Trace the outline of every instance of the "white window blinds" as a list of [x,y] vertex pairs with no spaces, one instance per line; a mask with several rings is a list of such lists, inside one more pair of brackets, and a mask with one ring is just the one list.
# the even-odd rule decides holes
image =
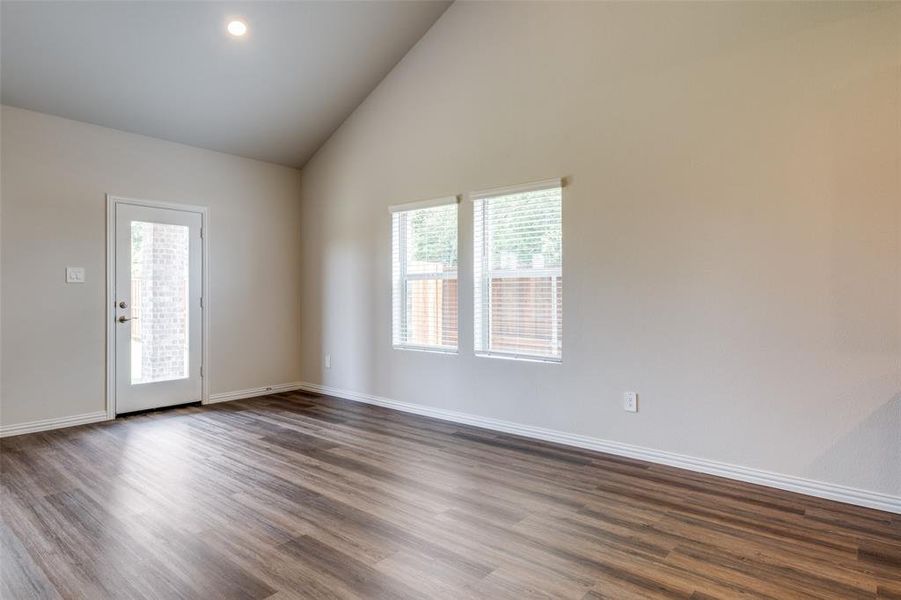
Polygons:
[[456,351],[458,344],[458,299],[457,272],[458,214],[457,197],[392,208],[393,284],[393,346],[398,347],[431,350]]
[[475,352],[480,354],[559,361],[562,357],[562,196],[561,181],[555,180],[532,185],[474,194],[474,306]]

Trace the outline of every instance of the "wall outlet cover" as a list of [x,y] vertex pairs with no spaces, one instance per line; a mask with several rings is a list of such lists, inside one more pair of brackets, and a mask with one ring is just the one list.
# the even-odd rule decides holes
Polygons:
[[66,283],[85,283],[85,271],[84,267],[66,267]]
[[637,392],[624,392],[623,397],[623,407],[625,411],[632,412],[638,412],[638,396]]

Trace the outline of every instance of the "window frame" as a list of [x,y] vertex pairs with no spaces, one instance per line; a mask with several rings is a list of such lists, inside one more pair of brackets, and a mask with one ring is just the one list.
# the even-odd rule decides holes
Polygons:
[[[459,250],[460,224],[459,195],[453,195],[434,199],[389,206],[389,212],[391,216],[392,280],[392,292],[391,305],[392,309],[391,336],[392,349],[455,355],[459,354],[460,340],[460,290],[459,279],[460,269]],[[399,228],[395,240],[395,215],[402,213],[410,213],[420,210],[441,207],[450,205],[456,205],[456,239],[457,267],[452,277],[449,272],[407,273],[407,242],[406,227]],[[409,281],[433,280],[440,281],[452,279],[457,281],[456,292],[457,320],[457,341],[456,346],[426,345],[398,342],[395,336],[395,331],[406,331],[408,294],[407,285]],[[396,280],[394,258],[398,257],[398,271]]]
[[[561,306],[557,307],[557,276],[561,279],[560,285],[562,288],[564,253],[563,226],[563,195],[564,181],[561,177],[524,184],[488,189],[468,194],[473,205],[473,285],[481,290],[481,307],[476,304],[475,293],[473,297],[473,315],[480,314],[479,324],[482,331],[476,330],[476,323],[474,318],[474,353],[476,357],[505,359],[553,364],[561,364],[563,360],[563,347],[561,341],[559,356],[491,350],[491,283],[495,279],[527,277],[531,274],[544,274],[552,280],[554,311],[560,310],[561,314],[559,329],[556,318],[552,320],[553,337],[559,336],[563,322],[562,299]],[[504,269],[490,269],[491,233],[487,226],[487,211],[482,207],[480,224],[476,222],[475,213],[476,202],[486,202],[493,198],[521,193],[544,190],[553,188],[560,188],[560,206],[561,250],[560,266],[555,268],[537,268],[516,270]],[[482,259],[478,273],[482,278],[476,281],[475,257],[478,253]],[[481,249],[477,249],[480,240],[476,236],[476,225],[480,226],[482,232]],[[476,349],[479,341],[488,349]]]

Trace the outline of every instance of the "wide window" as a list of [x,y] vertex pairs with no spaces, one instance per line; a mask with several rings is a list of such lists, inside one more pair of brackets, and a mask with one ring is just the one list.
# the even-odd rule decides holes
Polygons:
[[393,236],[393,346],[401,348],[447,351],[456,351],[458,346],[458,282],[457,278],[458,212],[457,197],[452,197],[428,202],[392,207]]
[[475,348],[477,354],[560,361],[562,357],[562,191],[560,179],[536,184],[474,194],[474,302]]

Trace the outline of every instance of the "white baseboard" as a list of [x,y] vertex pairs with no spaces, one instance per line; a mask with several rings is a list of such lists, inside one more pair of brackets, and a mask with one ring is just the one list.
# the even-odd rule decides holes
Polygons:
[[901,514],[901,497],[747,467],[586,436],[532,426],[460,412],[419,405],[312,383],[299,383],[295,389],[324,394],[438,419],[560,444],[612,454],[685,469],[846,503]]
[[[0,426],[0,437],[7,437],[104,421],[114,419],[115,415],[109,416],[105,410],[78,415],[47,419],[12,425]],[[216,394],[212,394],[206,404],[210,404],[301,389],[302,385],[299,381],[294,383],[280,384]]]
[[106,410],[65,417],[53,418],[34,421],[19,424],[0,426],[0,437],[6,437],[31,433],[98,422],[110,420]]
[[289,391],[293,391],[301,389],[304,383],[299,382],[293,382],[295,383],[278,384],[223,393],[211,394],[208,401],[204,404],[211,404],[248,398]]

